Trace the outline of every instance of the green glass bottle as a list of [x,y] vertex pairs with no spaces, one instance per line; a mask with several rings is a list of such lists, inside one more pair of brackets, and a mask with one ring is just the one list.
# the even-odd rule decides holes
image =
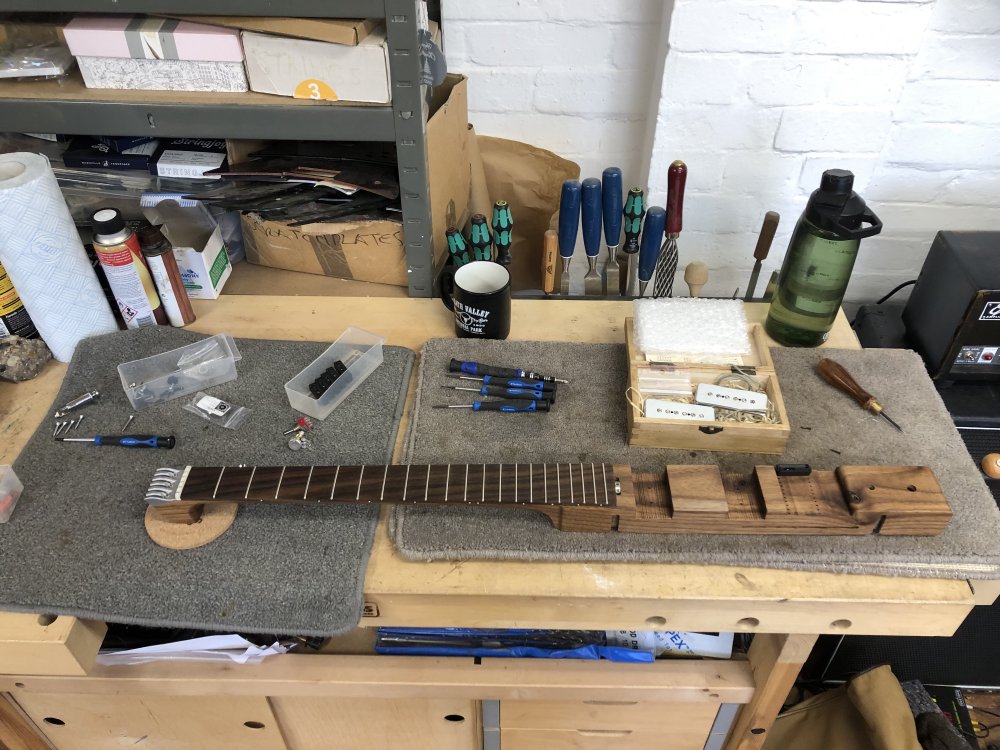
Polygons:
[[766,332],[780,344],[787,346],[811,347],[821,345],[827,338],[843,299],[855,262],[861,239],[881,232],[882,223],[853,190],[853,174],[846,170],[833,169],[824,172],[819,189],[813,192],[806,208],[795,228],[780,273],[765,325]]

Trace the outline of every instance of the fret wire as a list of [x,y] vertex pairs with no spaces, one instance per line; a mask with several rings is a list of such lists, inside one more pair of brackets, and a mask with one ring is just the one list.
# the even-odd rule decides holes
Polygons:
[[360,501],[360,494],[365,466],[366,465],[362,464],[361,469],[359,476],[357,491],[356,496],[356,501]]
[[244,499],[248,499],[250,488],[252,484],[256,469],[255,465],[252,469],[249,481],[248,482],[244,497]]
[[466,464],[465,479],[465,485],[464,489],[463,502],[467,502],[468,481],[469,473],[469,464]]
[[408,482],[411,465],[408,464],[407,466],[404,483],[404,486],[402,494],[401,502],[405,503],[408,485]]
[[533,464],[529,463],[529,504],[533,504]]
[[383,477],[379,501],[380,500],[381,503],[384,499],[384,494],[386,481],[389,468],[389,465],[386,465]]
[[427,469],[427,475],[425,485],[425,496],[424,500],[425,504],[428,500],[429,490],[429,483],[431,472],[431,464],[428,464]]
[[275,493],[274,499],[276,500],[280,491],[280,488],[286,468],[287,467],[283,466],[279,478],[277,487]]
[[568,462],[567,467],[569,476],[570,486],[570,504],[575,504],[575,494],[573,484],[572,468],[572,464]]
[[560,465],[558,462],[555,466],[557,475],[557,504],[561,504],[561,473],[559,469]]
[[482,492],[481,503],[485,502],[485,496],[486,474],[486,465],[484,462],[483,467],[483,473]]
[[548,496],[547,492],[548,488],[547,483],[547,465],[543,463],[543,500],[545,504],[548,504]]
[[333,484],[330,495],[330,500],[332,500],[334,496],[338,479],[339,478],[340,464],[336,468]]
[[605,506],[609,506],[609,499],[607,487],[606,464],[602,463],[602,472],[604,489],[605,497]]
[[[499,464],[498,481],[498,503],[502,503],[502,476],[503,464]],[[485,482],[485,468],[484,470],[484,484]]]
[[221,480],[225,470],[225,467],[222,467],[219,474],[215,487],[213,491],[212,498],[215,499],[217,492],[221,482]]
[[310,466],[310,469],[304,493],[303,494],[303,500],[305,500],[307,496],[312,474],[313,474],[314,466]]
[[447,466],[446,479],[446,485],[444,495],[444,500],[447,504],[448,499],[450,480],[450,469],[451,465],[450,462]]
[[592,471],[592,484],[594,495],[595,505],[599,504],[596,491],[596,468],[594,463],[591,463]]
[[514,502],[517,503],[518,501],[518,465],[516,462],[514,465],[514,490],[515,488]]
[[586,498],[585,477],[583,464],[581,461],[580,465],[581,473],[581,488],[583,504],[586,505]]

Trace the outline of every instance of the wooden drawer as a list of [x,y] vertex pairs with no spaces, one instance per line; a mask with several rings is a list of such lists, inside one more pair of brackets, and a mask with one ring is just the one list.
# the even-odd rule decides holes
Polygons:
[[671,703],[594,700],[579,702],[534,701],[500,701],[500,727],[505,729],[607,730],[611,731],[624,730],[638,732],[675,732],[679,727],[692,728],[693,735],[707,736],[718,712],[718,703]]
[[642,730],[555,730],[533,729],[501,729],[501,750],[703,750],[708,734],[707,730],[695,736],[686,730],[666,732]]

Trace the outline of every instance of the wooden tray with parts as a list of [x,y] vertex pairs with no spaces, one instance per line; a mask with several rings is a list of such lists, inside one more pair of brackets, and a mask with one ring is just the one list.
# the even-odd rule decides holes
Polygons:
[[951,510],[931,469],[917,466],[844,466],[832,471],[813,470],[807,465],[756,466],[751,474],[723,473],[716,465],[671,465],[663,472],[635,472],[627,465],[576,463],[572,464],[492,464],[263,467],[204,467],[166,468],[156,471],[147,493],[148,514],[167,524],[191,524],[201,519],[204,509],[219,505],[268,503],[326,506],[340,504],[387,504],[508,507],[544,514],[562,531],[658,533],[855,535],[869,534],[931,536],[941,533],[951,517]]
[[720,376],[731,372],[734,366],[753,376],[760,384],[773,406],[776,424],[665,419],[644,416],[637,403],[627,403],[628,442],[630,446],[774,454],[783,454],[791,432],[789,420],[762,326],[753,323],[748,330],[752,348],[750,354],[721,363],[683,361],[670,354],[648,354],[639,350],[635,342],[633,317],[625,319],[625,328],[628,365],[628,382],[634,401],[650,396],[640,390],[640,372],[668,365],[690,372],[692,387],[704,383],[713,384]]

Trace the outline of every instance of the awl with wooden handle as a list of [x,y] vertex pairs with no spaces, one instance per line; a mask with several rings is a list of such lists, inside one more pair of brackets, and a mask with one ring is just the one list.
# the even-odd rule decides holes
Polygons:
[[600,296],[602,292],[601,277],[596,268],[601,246],[601,236],[602,216],[601,181],[595,178],[587,178],[582,182],[581,208],[582,230],[584,247],[588,262],[588,269],[584,279],[584,294],[588,296]]
[[617,167],[609,167],[602,172],[602,194],[604,231],[608,252],[608,259],[604,270],[603,291],[605,296],[621,294],[620,287],[620,269],[617,256],[621,240],[622,212],[622,170]]
[[882,406],[871,394],[864,390],[842,365],[829,358],[822,358],[817,365],[817,372],[826,382],[851,397],[864,409],[882,417],[902,433],[902,428],[885,413]]
[[559,251],[562,262],[560,285],[560,293],[568,296],[570,289],[570,278],[569,273],[570,265],[574,252],[580,223],[581,183],[576,180],[568,180],[563,183],[560,202],[558,229]]
[[643,189],[636,187],[632,187],[628,194],[623,211],[623,225],[625,237],[623,252],[625,263],[620,286],[622,295],[632,297],[638,296],[638,257],[642,220],[646,210]]
[[690,297],[695,298],[699,297],[701,290],[708,280],[709,272],[708,266],[703,261],[694,261],[687,264],[684,273],[684,280],[688,287]]
[[555,289],[555,276],[557,259],[559,255],[558,233],[554,230],[548,230],[544,233],[543,244],[542,290],[547,294],[551,294]]
[[656,269],[656,278],[654,284],[654,297],[672,297],[674,279],[679,259],[677,240],[682,229],[683,202],[687,173],[687,167],[683,161],[675,160],[668,169],[668,188],[665,225],[666,239],[661,247]]
[[780,218],[779,213],[768,210],[763,221],[754,252],[755,261],[744,297],[744,301],[750,301],[754,295],[763,261],[767,258]]
[[643,296],[655,269],[660,250],[660,246],[666,219],[666,211],[658,206],[648,208],[643,226],[638,257],[638,296]]

